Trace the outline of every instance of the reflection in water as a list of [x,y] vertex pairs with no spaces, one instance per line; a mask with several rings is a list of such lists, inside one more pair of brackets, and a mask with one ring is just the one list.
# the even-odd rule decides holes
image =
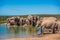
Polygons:
[[11,33],[18,34],[19,32],[19,27],[9,27],[8,30],[8,32],[13,32]]
[[33,35],[36,34],[36,29],[33,27],[29,27],[27,32],[28,32],[29,35]]
[[24,36],[25,37],[29,37],[37,33],[36,32],[36,31],[34,27],[31,27],[25,28],[18,26],[20,27],[10,27],[8,28],[8,32],[13,33],[17,36],[18,35],[20,35],[20,37]]
[[[29,37],[27,38],[31,37],[35,37],[32,35],[36,34],[36,29],[33,27],[24,28],[19,26],[18,27],[14,27],[10,26],[12,27],[1,26],[0,28],[3,33],[1,33],[0,31],[0,36],[1,34],[0,38],[26,38]],[[2,34],[5,33],[4,35]],[[5,32],[3,32],[3,31],[4,31]],[[5,34],[6,34],[6,35],[5,36]]]
[[18,26],[20,27],[10,27],[8,28],[8,32],[13,32],[11,33],[17,34],[21,32],[26,32],[30,35],[34,34],[35,32],[36,34],[36,31],[34,27],[31,27],[25,28]]

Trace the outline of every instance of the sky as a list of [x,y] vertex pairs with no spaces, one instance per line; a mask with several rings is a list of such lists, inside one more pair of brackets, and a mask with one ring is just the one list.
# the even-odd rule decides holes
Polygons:
[[9,15],[24,15],[37,14],[60,14],[60,0],[0,0],[0,16]]

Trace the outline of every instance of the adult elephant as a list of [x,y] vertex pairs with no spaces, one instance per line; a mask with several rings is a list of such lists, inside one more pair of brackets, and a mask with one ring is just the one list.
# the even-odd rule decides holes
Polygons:
[[51,29],[53,34],[54,32],[55,34],[55,30],[57,27],[57,23],[56,25],[57,19],[54,18],[56,17],[47,17],[45,18],[45,17],[41,19],[42,20],[37,21],[37,23],[36,27],[40,25],[42,28],[42,33],[46,27],[46,29]]
[[12,17],[7,19],[7,24],[14,25],[15,25],[15,20],[14,22],[15,18],[16,17]]
[[39,19],[36,23],[36,27],[40,26],[41,25],[41,21]]
[[14,20],[17,26],[20,26],[20,17],[19,16],[15,17],[15,20]]
[[25,23],[26,25],[26,18],[21,17],[20,20],[20,24],[22,27]]
[[34,25],[35,27],[37,23],[40,19],[39,16],[34,16],[34,20],[33,23],[34,21]]
[[36,26],[36,23],[39,18],[39,16],[34,16],[30,15],[27,17],[30,23],[30,25],[35,26]]
[[11,20],[10,23],[10,25],[15,25],[15,21],[13,20]]
[[9,17],[11,18],[7,18],[7,23],[10,23],[11,20],[15,20],[15,17]]
[[16,25],[14,20],[8,20],[10,21],[6,23],[6,26],[11,26]]
[[29,19],[26,19],[26,24],[29,25],[30,25],[30,23]]
[[60,21],[57,21],[57,26],[58,24],[57,30],[60,30]]
[[55,17],[41,17],[40,19],[41,21],[48,20],[52,20],[57,21],[57,18]]
[[41,24],[43,32],[45,28],[47,29],[51,29],[53,34],[54,32],[55,34],[55,30],[57,26],[56,21],[51,20],[47,21],[49,20],[45,20],[45,22],[44,20]]

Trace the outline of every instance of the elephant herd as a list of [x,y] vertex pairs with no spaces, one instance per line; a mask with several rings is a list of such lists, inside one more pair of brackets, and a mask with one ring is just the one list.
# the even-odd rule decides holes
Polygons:
[[11,17],[7,19],[7,23],[6,26],[10,25],[13,26],[13,25],[22,26],[26,24],[26,25],[30,25],[34,27],[38,27],[41,26],[42,28],[42,32],[44,28],[49,29],[53,30],[52,31],[52,33],[56,33],[54,32],[58,30],[58,27],[60,27],[60,21],[55,17],[42,17],[29,15],[27,18],[19,17],[20,16],[12,17]]
[[15,16],[17,17],[11,17],[7,19],[7,25],[9,25],[9,24],[13,26],[13,25],[22,26],[26,24],[29,25],[36,26],[37,21],[39,20],[39,16],[32,16],[30,15],[26,18],[21,17]]

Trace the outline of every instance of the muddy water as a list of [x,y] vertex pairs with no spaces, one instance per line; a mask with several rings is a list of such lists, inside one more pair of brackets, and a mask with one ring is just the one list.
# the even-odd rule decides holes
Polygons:
[[10,27],[4,26],[0,26],[0,39],[9,38],[26,38],[33,37],[31,38],[38,37],[33,35],[37,33],[36,32],[34,28],[29,29],[27,28],[25,29],[21,27]]

